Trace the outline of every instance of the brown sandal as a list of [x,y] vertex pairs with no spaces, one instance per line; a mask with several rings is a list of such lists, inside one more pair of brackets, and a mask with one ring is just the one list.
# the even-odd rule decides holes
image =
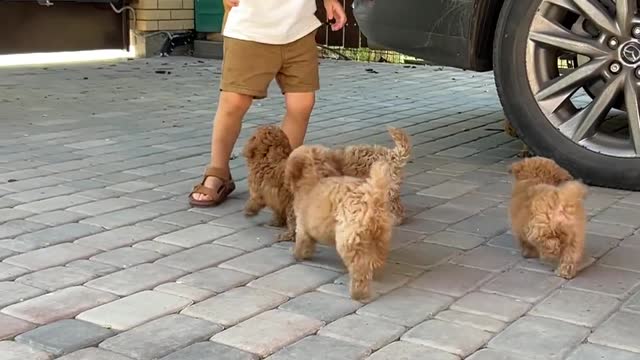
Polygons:
[[[202,182],[199,184],[195,185],[189,196],[189,204],[195,207],[213,207],[218,205],[225,201],[230,194],[235,190],[235,185],[232,179],[225,180],[227,172],[219,168],[207,167],[204,174]],[[207,177],[213,177],[221,181],[222,183],[217,189],[206,187],[204,183]],[[212,200],[197,200],[192,197],[197,193],[209,196]]]

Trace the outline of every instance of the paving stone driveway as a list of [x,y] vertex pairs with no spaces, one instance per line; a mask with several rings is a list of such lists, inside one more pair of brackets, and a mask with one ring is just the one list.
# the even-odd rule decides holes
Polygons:
[[[217,359],[230,360],[267,358],[275,360],[423,359],[522,360],[528,359],[619,360],[640,359],[640,194],[594,188],[587,202],[590,214],[587,269],[571,282],[553,276],[551,268],[522,258],[514,248],[505,212],[510,187],[504,167],[520,149],[520,144],[502,133],[502,116],[491,75],[442,69],[326,61],[321,64],[323,84],[308,136],[310,142],[336,144],[363,142],[390,143],[384,125],[402,126],[414,136],[415,157],[409,168],[403,198],[410,211],[410,221],[395,230],[389,265],[383,278],[375,283],[375,298],[366,305],[347,298],[345,270],[333,249],[321,247],[311,262],[295,263],[289,251],[290,243],[273,243],[276,230],[264,226],[269,214],[246,220],[240,212],[247,195],[243,159],[232,160],[239,189],[229,201],[216,209],[190,209],[185,197],[205,166],[221,63],[182,57],[65,68],[2,70],[0,74],[0,340],[0,360],[62,359],[69,360],[111,360],[144,359],[185,360]],[[283,111],[283,100],[274,87],[271,98],[257,103],[248,114],[239,147],[255,125],[278,121]]]

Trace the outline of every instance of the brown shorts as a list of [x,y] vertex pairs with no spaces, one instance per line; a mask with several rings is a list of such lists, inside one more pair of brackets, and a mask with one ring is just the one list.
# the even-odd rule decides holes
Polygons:
[[225,37],[221,83],[219,90],[253,96],[255,98],[263,98],[267,96],[267,90],[271,82],[275,78],[283,93],[314,92],[319,89],[319,78],[318,53],[315,40],[316,30],[302,38],[291,43],[280,45],[273,45]]

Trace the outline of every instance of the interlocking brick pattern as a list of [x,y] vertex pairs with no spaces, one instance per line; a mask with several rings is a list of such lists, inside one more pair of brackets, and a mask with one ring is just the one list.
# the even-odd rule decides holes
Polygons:
[[190,58],[162,58],[97,65],[2,70],[0,74],[1,103],[0,140],[0,359],[126,360],[135,359],[198,360],[211,358],[224,360],[395,359],[472,360],[590,359],[639,360],[640,304],[640,193],[594,188],[588,197],[589,223],[586,268],[570,282],[554,276],[550,266],[522,258],[508,229],[507,206],[511,187],[506,169],[522,145],[502,132],[503,116],[490,74],[467,73],[451,69],[322,61],[322,87],[309,129],[308,142],[335,145],[366,142],[390,145],[385,125],[403,127],[413,136],[414,154],[402,192],[409,219],[394,231],[390,259],[383,274],[372,282],[372,298],[365,304],[348,298],[348,276],[334,249],[320,246],[312,259],[297,264],[290,253],[291,243],[274,243],[279,230],[267,226],[269,212],[250,219],[241,214],[247,196],[246,167],[238,152],[254,127],[281,120],[284,102],[275,84],[268,99],[256,102],[248,114],[231,163],[238,189],[226,203],[214,209],[190,209],[185,198],[207,164],[211,122],[217,97],[221,63]]

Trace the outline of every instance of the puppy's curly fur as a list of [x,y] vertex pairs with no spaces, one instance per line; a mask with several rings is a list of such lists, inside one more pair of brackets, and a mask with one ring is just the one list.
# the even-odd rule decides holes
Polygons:
[[246,159],[248,168],[248,184],[250,197],[245,205],[245,215],[250,216],[255,216],[265,207],[269,207],[273,212],[273,218],[270,224],[278,227],[287,226],[287,230],[279,236],[279,241],[294,240],[295,219],[292,207],[293,196],[289,188],[285,185],[284,176],[287,159],[292,150],[288,137],[279,127],[272,125],[259,127],[244,146],[243,155]]
[[514,236],[520,243],[523,256],[527,258],[539,258],[557,262],[556,274],[567,279],[575,277],[584,253],[586,225],[586,215],[583,202],[587,192],[587,187],[575,179],[552,160],[535,156],[513,164],[510,169],[515,179],[510,206],[510,217]]
[[340,175],[341,162],[344,158],[326,148],[319,146],[303,146],[293,151],[287,162],[286,179],[294,194],[294,209],[297,221],[294,254],[296,259],[300,260],[311,257],[314,251],[316,242],[334,245],[350,274],[350,293],[352,298],[358,300],[367,299],[370,295],[370,283],[375,272],[380,271],[385,264],[389,249],[392,227],[392,215],[390,211],[389,187],[393,181],[391,167],[386,161],[375,162],[371,167],[369,176],[365,179]]
[[364,178],[369,176],[372,165],[379,160],[385,160],[390,164],[392,180],[389,189],[389,193],[391,204],[391,211],[393,215],[394,225],[398,225],[402,223],[405,217],[405,209],[401,201],[400,194],[400,188],[404,174],[404,168],[411,156],[411,143],[409,135],[401,129],[393,128],[388,128],[388,131],[395,144],[395,148],[389,148],[378,145],[351,145],[335,151],[343,157],[344,166],[342,170],[343,175]]

